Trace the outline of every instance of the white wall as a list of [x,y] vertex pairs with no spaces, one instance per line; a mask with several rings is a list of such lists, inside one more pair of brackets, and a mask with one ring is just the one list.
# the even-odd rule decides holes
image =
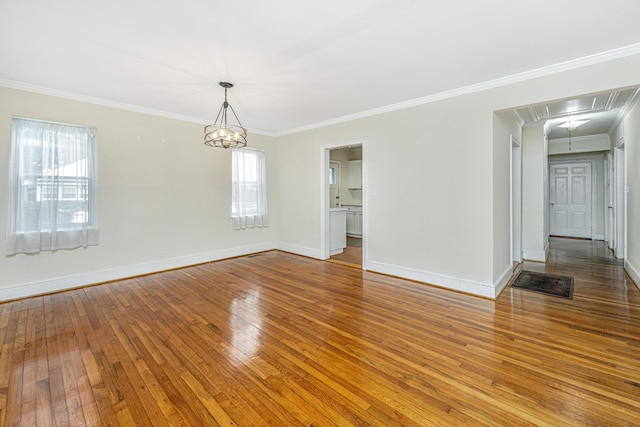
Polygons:
[[[491,228],[476,226],[491,222],[491,199],[482,196],[491,193],[492,179],[485,171],[491,171],[492,153],[483,144],[467,145],[465,136],[451,131],[459,126],[458,117],[475,117],[474,126],[482,128],[485,135],[491,135],[492,113],[477,117],[473,95],[462,105],[455,99],[385,114],[385,118],[373,117],[279,138],[280,166],[295,164],[295,170],[287,171],[291,176],[280,175],[279,192],[285,194],[293,192],[303,200],[280,197],[281,222],[289,225],[280,229],[279,240],[295,246],[319,248],[319,178],[313,175],[307,183],[306,176],[318,169],[320,146],[360,138],[367,138],[369,188],[375,188],[376,195],[368,197],[368,248],[370,269],[398,275],[426,277],[432,273],[440,279],[476,283],[475,278],[482,277],[484,282],[491,282],[491,275],[492,255],[482,249],[482,242],[491,242]],[[304,193],[296,191],[297,184],[289,178],[303,175],[308,186]],[[457,109],[458,114],[452,116],[451,109]],[[398,136],[398,129],[403,129],[403,134]],[[459,259],[470,259],[462,264]]]
[[601,151],[609,151],[611,144],[610,136],[606,134],[599,134],[597,135],[593,135],[580,137],[568,138],[549,140],[549,155],[564,154],[570,154],[590,152]]
[[[511,161],[511,136],[521,143],[522,139],[522,127],[512,112],[494,114],[494,154],[493,165],[508,165]],[[493,276],[498,285],[505,283],[505,279],[509,279],[512,271],[511,254],[510,246],[499,244],[493,244]],[[493,173],[494,191],[498,194],[511,194],[511,172],[509,168],[493,167]],[[493,215],[494,242],[511,241],[511,223],[499,215]],[[511,212],[511,197],[494,197],[493,212]]]
[[[640,69],[640,56],[633,56],[430,103],[423,105],[286,136],[279,138],[280,168],[294,167],[280,174],[278,192],[297,197],[281,197],[279,210],[281,223],[288,224],[279,230],[279,242],[294,247],[298,246],[310,252],[319,251],[320,241],[319,218],[319,149],[321,145],[362,138],[368,140],[368,184],[375,189],[375,195],[368,196],[368,265],[371,269],[487,296],[495,296],[503,283],[502,268],[510,263],[508,229],[510,211],[508,207],[509,147],[502,135],[494,135],[493,112],[537,103],[637,84],[637,74]],[[548,228],[545,210],[546,191],[539,204],[539,249],[544,249]],[[547,189],[546,169],[541,169],[537,185]],[[297,189],[304,184],[305,192]]]
[[244,231],[231,231],[229,222],[231,154],[229,150],[206,148],[203,143],[203,125],[196,124],[0,87],[0,164],[4,172],[9,164],[12,116],[18,116],[95,126],[97,130],[99,215],[101,234],[101,245],[84,249],[43,253],[36,255],[5,256],[6,224],[8,209],[8,173],[0,173],[0,254],[0,300],[103,281],[275,247],[277,230],[277,147],[273,138],[250,134],[250,145],[266,151],[268,167],[270,226],[264,229]]
[[[510,240],[505,225],[509,223],[509,145],[503,138],[505,131],[494,129],[494,112],[562,98],[636,85],[640,67],[640,54],[593,65],[505,85],[400,110],[277,138],[252,136],[251,144],[266,149],[269,171],[271,225],[268,229],[232,233],[228,224],[230,153],[220,150],[204,153],[200,125],[4,89],[0,90],[0,165],[8,162],[11,115],[18,115],[98,126],[100,165],[100,211],[103,229],[101,246],[89,249],[0,259],[0,288],[68,277],[96,278],[172,265],[159,259],[162,249],[177,263],[276,245],[283,249],[319,258],[321,234],[320,217],[321,145],[366,139],[368,163],[364,166],[373,195],[368,195],[368,264],[371,269],[491,297],[496,296],[504,280],[501,268],[510,262]],[[0,224],[6,223],[7,176],[0,176]],[[630,262],[638,263],[638,242],[630,242]],[[637,200],[633,199],[634,218],[637,222],[640,211]],[[637,150],[630,141],[629,155],[637,156]]]

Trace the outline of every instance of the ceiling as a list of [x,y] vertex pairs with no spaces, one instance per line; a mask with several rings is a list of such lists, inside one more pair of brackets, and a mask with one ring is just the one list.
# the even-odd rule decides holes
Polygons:
[[[634,102],[638,101],[639,88],[632,88],[591,95],[587,95],[563,100],[550,102],[517,109],[515,111],[520,120],[526,124],[541,123],[548,123],[549,129],[547,135],[549,140],[610,133],[617,127]],[[586,122],[575,128],[560,127],[569,120]]]
[[111,1],[57,0],[0,1],[0,85],[43,91],[165,114],[203,123],[214,120],[224,96],[218,81],[234,82],[228,98],[246,128],[268,134],[280,134],[357,114],[621,48],[640,46],[640,3],[636,0],[529,1],[487,0],[422,1],[418,0],[333,0],[311,1],[287,0],[203,0]]

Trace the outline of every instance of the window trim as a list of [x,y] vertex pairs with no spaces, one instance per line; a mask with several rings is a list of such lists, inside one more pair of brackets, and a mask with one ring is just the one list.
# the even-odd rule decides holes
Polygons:
[[[12,121],[11,148],[9,170],[9,213],[7,223],[7,255],[11,256],[20,253],[38,253],[42,251],[53,251],[61,249],[71,249],[99,244],[97,177],[97,129],[93,126],[82,125],[23,117],[13,115]],[[27,159],[24,149],[27,142],[16,133],[23,130],[41,132],[67,132],[73,135],[82,134],[86,138],[86,155],[75,162],[86,160],[86,165],[80,165],[87,170],[81,175],[73,174],[68,185],[74,186],[75,198],[63,198],[65,181],[69,181],[69,176],[41,173],[24,173],[20,164]],[[84,222],[76,222],[74,213],[69,223],[65,223],[59,227],[47,227],[33,229],[19,220],[24,203],[29,201],[32,196],[39,200],[54,200],[54,202],[64,202],[77,201],[79,196],[85,193],[80,187],[86,188],[87,198],[84,212],[88,220]],[[32,179],[35,191],[23,190],[25,179]],[[42,138],[34,138],[36,144],[50,144],[58,146],[58,141],[52,143]],[[61,163],[56,160],[49,166],[59,171]],[[55,182],[54,188],[44,185],[45,180]],[[28,196],[24,199],[19,195],[22,191]],[[34,123],[31,129],[25,121]],[[74,127],[78,132],[69,132]],[[86,129],[84,134],[79,130]]]
[[[263,150],[252,148],[243,147],[232,149],[232,175],[231,180],[232,187],[230,212],[232,225],[232,229],[239,230],[247,228],[268,227],[267,184],[267,167],[266,154]],[[251,153],[255,155],[256,162],[255,181],[241,181],[235,178],[239,172],[236,169],[238,161],[237,157],[238,153]],[[243,202],[242,199],[244,186],[240,183],[255,182],[256,190],[255,211],[248,211],[245,209],[239,208],[238,204]]]

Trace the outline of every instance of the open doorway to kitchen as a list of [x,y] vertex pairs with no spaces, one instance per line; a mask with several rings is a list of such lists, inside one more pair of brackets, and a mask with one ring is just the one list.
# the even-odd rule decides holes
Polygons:
[[363,194],[365,187],[364,183],[365,147],[364,141],[359,140],[322,147],[323,166],[322,187],[323,201],[322,205],[323,215],[323,241],[322,245],[323,259],[350,265],[365,269],[364,261],[366,248],[365,241],[365,198]]

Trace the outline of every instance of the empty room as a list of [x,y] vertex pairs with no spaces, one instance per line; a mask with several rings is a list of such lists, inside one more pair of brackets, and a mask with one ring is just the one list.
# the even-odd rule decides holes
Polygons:
[[131,2],[43,2],[24,0],[0,4],[0,396],[0,425],[240,426],[640,425],[640,26],[640,4],[630,0],[520,3],[502,0],[446,2],[395,1]]

